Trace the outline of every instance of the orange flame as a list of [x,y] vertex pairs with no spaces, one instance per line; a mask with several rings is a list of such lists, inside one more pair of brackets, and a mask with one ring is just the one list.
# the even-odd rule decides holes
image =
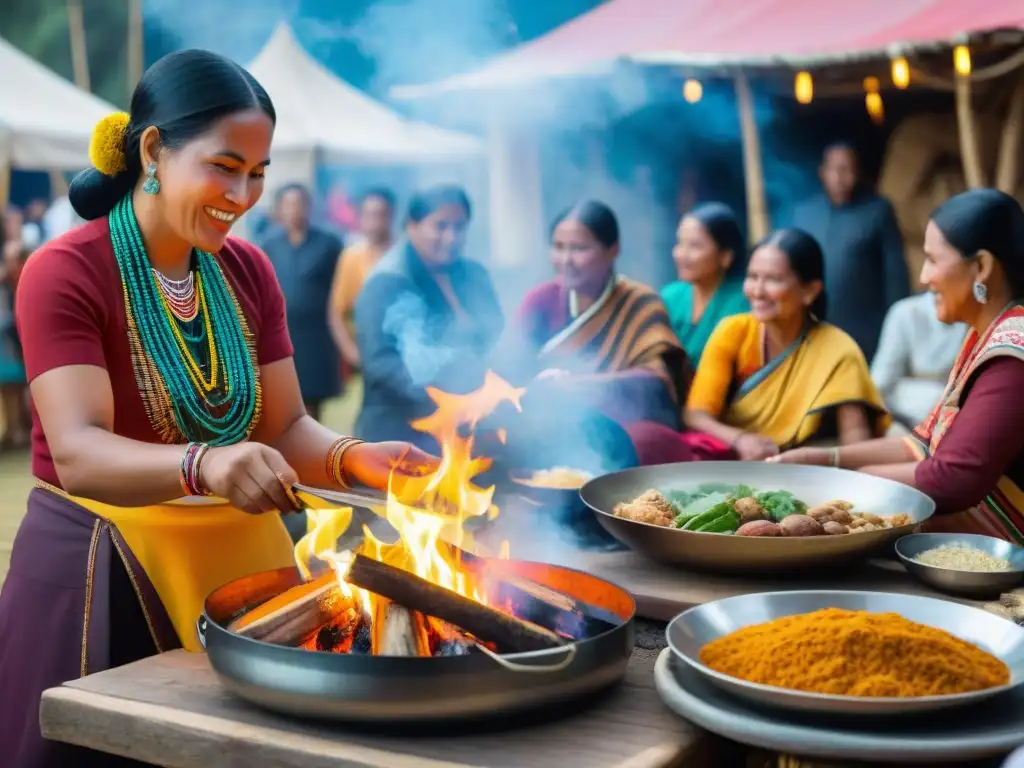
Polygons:
[[[465,526],[468,521],[478,518],[492,519],[500,512],[493,502],[494,487],[481,488],[472,480],[491,466],[490,458],[473,456],[473,433],[481,421],[503,403],[509,403],[518,409],[525,390],[514,387],[489,371],[481,388],[465,395],[455,395],[427,387],[427,394],[438,407],[431,415],[413,422],[413,428],[435,437],[441,448],[440,462],[436,470],[424,476],[392,475],[383,514],[400,536],[392,545],[378,540],[367,527],[357,553],[403,569],[466,596],[482,600],[460,566],[455,548],[480,551]],[[337,574],[343,593],[358,600],[367,615],[372,616],[376,597],[346,583],[345,578],[353,553],[336,551],[336,542],[350,525],[353,511],[349,508],[308,510],[308,532],[295,547],[296,562],[306,579],[311,577],[310,564],[313,558],[329,563]],[[502,542],[500,556],[507,558],[509,554],[507,542]]]

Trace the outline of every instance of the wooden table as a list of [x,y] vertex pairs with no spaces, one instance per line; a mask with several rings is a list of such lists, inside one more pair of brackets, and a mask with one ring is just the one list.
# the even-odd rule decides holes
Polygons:
[[255,708],[227,694],[220,686],[204,655],[175,651],[70,682],[43,694],[40,718],[45,737],[172,768],[256,766],[260,768],[380,767],[393,768],[462,768],[520,766],[650,768],[721,766],[715,749],[729,747],[676,717],[661,703],[653,683],[654,652],[636,650],[624,683],[592,708],[562,721],[498,733],[438,738],[405,738],[397,727],[384,736],[371,736],[329,725],[286,718]]
[[[913,578],[897,560],[873,559],[859,567],[843,570],[830,574],[814,570],[801,577],[722,576],[675,569],[655,563],[631,551],[601,554],[567,553],[555,560],[560,564],[586,571],[606,579],[630,591],[637,603],[637,616],[667,622],[684,609],[716,600],[749,593],[800,589],[882,591],[934,597],[957,601],[954,597],[936,591]],[[974,601],[964,599],[960,602],[977,605]]]

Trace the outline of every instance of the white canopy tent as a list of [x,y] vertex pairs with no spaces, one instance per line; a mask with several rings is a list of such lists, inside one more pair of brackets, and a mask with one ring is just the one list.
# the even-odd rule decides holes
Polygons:
[[93,127],[105,115],[116,110],[114,106],[69,82],[30,57],[0,37],[0,157],[0,167],[5,173],[11,167],[35,170],[76,170],[88,166],[88,147]]
[[311,182],[318,162],[361,164],[414,164],[458,161],[484,156],[484,144],[473,137],[404,118],[334,75],[312,57],[299,43],[288,24],[281,24],[248,69],[266,89],[274,102],[278,118],[269,173],[273,187],[287,182]]

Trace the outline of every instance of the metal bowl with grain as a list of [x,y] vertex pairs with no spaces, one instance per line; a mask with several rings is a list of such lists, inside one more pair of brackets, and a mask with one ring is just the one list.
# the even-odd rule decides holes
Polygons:
[[[891,554],[893,542],[911,532],[934,513],[935,503],[925,494],[901,483],[861,473],[827,467],[758,462],[696,462],[642,467],[604,475],[585,484],[579,494],[608,532],[636,552],[667,565],[724,573],[771,573],[802,570],[810,567],[845,566],[878,554]],[[869,512],[882,517],[906,513],[910,524],[855,534],[791,537],[753,537],[695,532],[634,521],[614,515],[616,505],[630,501],[650,489],[688,490],[709,484],[734,485],[745,484],[761,490],[787,490],[811,507],[838,499],[853,503],[855,511]]]
[[[1024,579],[1024,549],[1007,541],[982,535],[947,533],[920,533],[904,536],[896,542],[896,553],[910,574],[939,591],[958,596],[980,599],[994,598],[1019,586]],[[978,550],[994,557],[1008,561],[1010,569],[998,571],[971,571],[938,566],[920,562],[917,558],[924,553],[940,547],[963,547]]]

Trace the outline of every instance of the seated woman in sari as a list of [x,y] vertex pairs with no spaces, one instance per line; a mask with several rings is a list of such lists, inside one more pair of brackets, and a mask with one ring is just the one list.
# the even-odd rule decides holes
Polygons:
[[436,450],[434,439],[411,428],[410,422],[430,414],[436,407],[424,389],[429,385],[448,392],[469,392],[482,384],[486,367],[486,359],[503,330],[504,319],[487,270],[479,263],[463,258],[462,251],[471,213],[470,201],[461,187],[441,186],[416,195],[410,201],[405,227],[406,240],[396,245],[374,268],[358,297],[355,309],[355,325],[363,369],[364,397],[355,432],[366,439],[406,440]]
[[825,322],[826,297],[823,291],[823,256],[819,245],[809,234],[797,229],[780,229],[754,249],[743,286],[753,312],[724,319],[712,334],[696,373],[686,405],[685,423],[692,432],[680,435],[646,423],[630,430],[653,451],[640,457],[643,463],[664,463],[702,459],[760,460],[811,441],[834,440],[846,444],[883,434],[890,424],[881,399],[871,380],[864,356],[848,334]]
[[521,448],[519,458],[539,468],[567,463],[599,473],[636,465],[636,450],[623,425],[645,418],[672,428],[679,426],[679,406],[685,399],[690,372],[686,357],[671,329],[663,303],[652,289],[615,274],[614,264],[619,252],[619,228],[614,214],[604,203],[589,201],[577,205],[557,220],[552,235],[551,258],[558,277],[531,290],[519,309],[516,330],[520,338],[519,359],[509,356],[497,370],[510,370],[510,378],[527,383],[522,416],[510,422],[509,448]]
[[921,280],[934,294],[937,315],[944,324],[965,323],[969,329],[940,402],[910,436],[867,441],[831,450],[805,448],[784,453],[777,460],[784,462],[839,466],[893,479],[918,488],[935,500],[938,514],[925,525],[928,530],[980,533],[1024,544],[1024,381],[1024,211],[1014,198],[993,189],[974,189],[949,199],[934,211],[926,229]]
[[711,333],[723,318],[749,311],[749,305],[743,291],[743,276],[746,264],[746,248],[739,224],[732,210],[722,203],[712,202],[697,206],[682,218],[677,231],[677,243],[672,253],[678,272],[679,280],[668,285],[662,290],[662,297],[668,311],[672,327],[693,365],[697,366]]

